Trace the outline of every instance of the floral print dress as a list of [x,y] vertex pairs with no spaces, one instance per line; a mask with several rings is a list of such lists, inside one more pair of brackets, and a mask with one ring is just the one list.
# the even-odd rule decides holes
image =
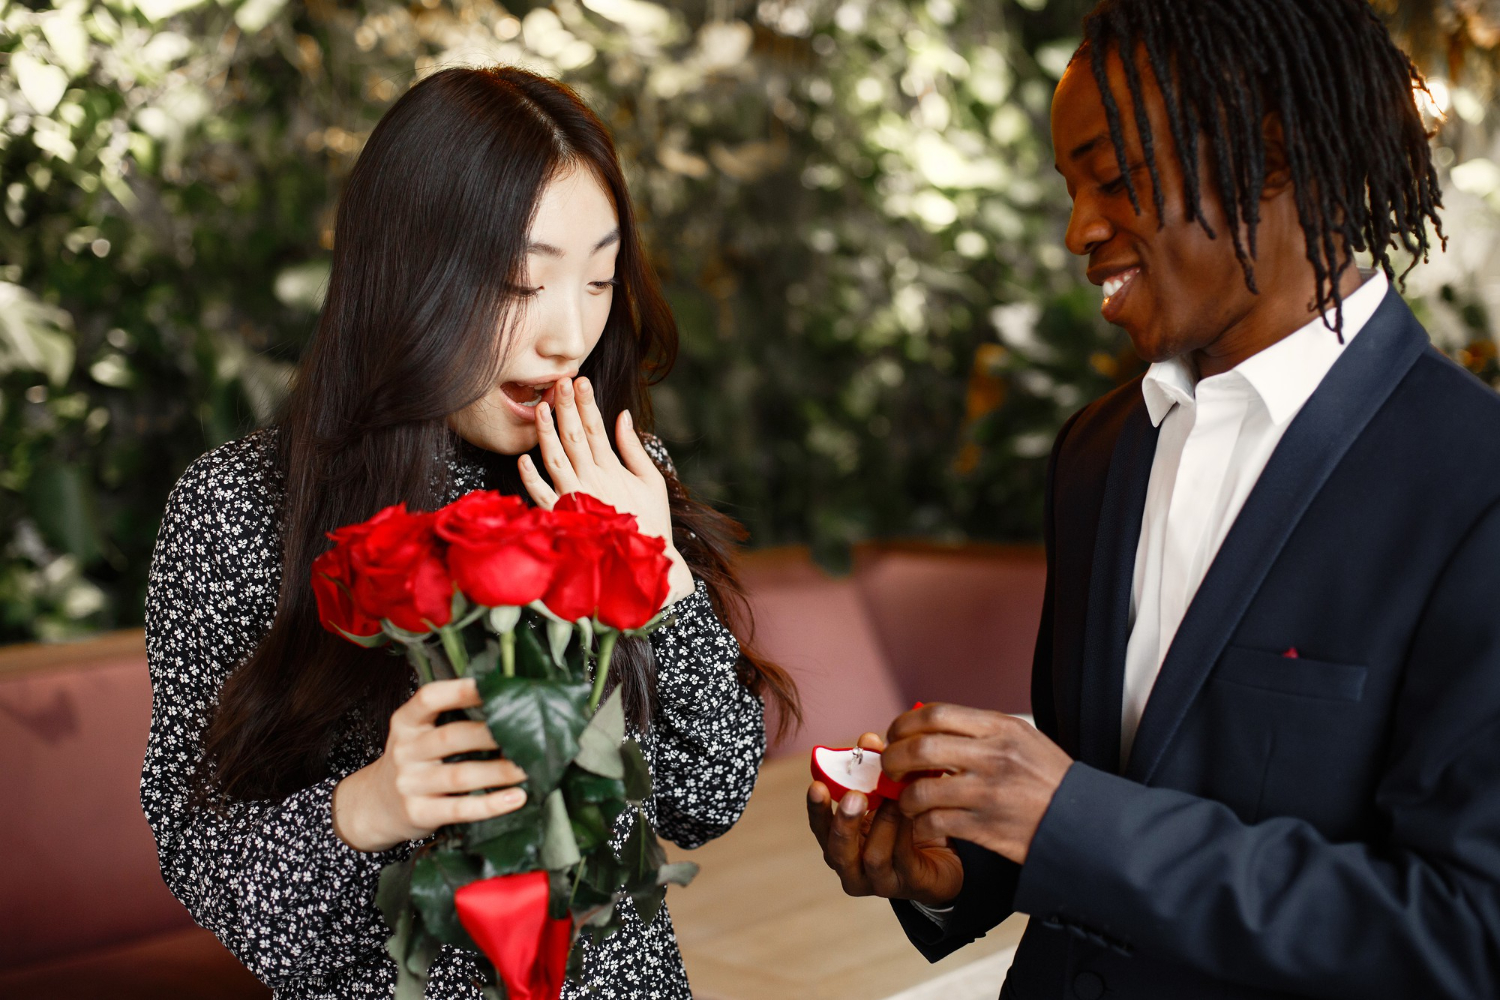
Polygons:
[[[164,881],[199,923],[210,930],[282,1000],[392,997],[397,970],[384,949],[388,931],[373,901],[381,867],[410,853],[411,844],[377,854],[354,851],[333,834],[330,801],[337,781],[380,756],[379,734],[352,727],[339,735],[327,778],[280,801],[246,801],[215,809],[192,806],[191,790],[205,731],[225,679],[253,650],[273,620],[282,568],[277,516],[281,488],[275,460],[276,432],[269,429],[219,447],[190,465],[169,498],[153,558],[146,607],[148,660],[153,686],[152,724],[142,775],[142,804],[156,838]],[[674,607],[674,621],[649,637],[657,665],[657,710],[649,733],[635,733],[652,767],[656,792],[647,812],[661,835],[689,849],[724,833],[738,819],[751,793],[765,746],[762,702],[737,679],[738,642],[716,616],[702,584]],[[624,928],[585,956],[585,985],[568,984],[564,998],[691,1000],[667,907],[646,927],[626,900]],[[474,953],[445,946],[429,972],[428,998],[480,998]],[[449,464],[450,499],[488,485],[484,464],[459,447]],[[648,450],[663,469],[672,469],[660,442],[648,437]]]

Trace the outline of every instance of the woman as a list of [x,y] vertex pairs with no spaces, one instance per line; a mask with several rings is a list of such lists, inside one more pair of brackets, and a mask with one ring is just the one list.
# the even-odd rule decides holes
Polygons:
[[[578,489],[636,515],[643,530],[668,540],[673,622],[614,660],[633,733],[641,739],[656,778],[651,817],[664,837],[691,848],[725,832],[745,807],[765,745],[761,694],[795,714],[795,694],[784,673],[741,649],[724,621],[744,606],[727,561],[738,526],[687,497],[660,442],[647,435],[647,380],[666,372],[676,351],[676,328],[643,252],[615,149],[604,125],[564,86],[515,69],[450,69],[416,84],[373,130],[340,203],[328,300],[281,422],[207,454],[188,469],[170,498],[154,557],[146,617],[155,708],[141,791],[168,886],[279,997],[390,997],[396,974],[374,899],[380,868],[444,825],[506,814],[524,803],[523,773],[504,759],[443,763],[445,757],[496,747],[481,723],[435,724],[442,713],[479,703],[472,680],[416,685],[402,660],[352,646],[318,627],[309,563],[327,546],[325,533],[398,501],[430,510],[478,487],[526,494],[543,507]],[[669,915],[645,927],[631,910],[625,928],[586,955],[585,980],[591,997],[690,998]],[[473,954],[445,947],[431,969],[428,997],[480,997]]]

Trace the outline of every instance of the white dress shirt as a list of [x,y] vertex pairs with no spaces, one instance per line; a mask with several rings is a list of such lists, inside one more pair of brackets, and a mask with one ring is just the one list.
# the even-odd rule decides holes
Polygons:
[[1229,371],[1199,381],[1189,360],[1180,357],[1151,365],[1141,387],[1152,423],[1160,428],[1134,567],[1130,636],[1126,654],[1121,736],[1121,763],[1127,762],[1140,720],[1167,653],[1190,604],[1236,518],[1285,431],[1341,355],[1378,309],[1389,288],[1384,272],[1376,271],[1343,304],[1343,345],[1320,317]]

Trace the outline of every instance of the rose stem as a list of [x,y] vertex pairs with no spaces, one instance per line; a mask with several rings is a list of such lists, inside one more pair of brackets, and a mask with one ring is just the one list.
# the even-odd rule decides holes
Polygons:
[[443,647],[446,653],[455,675],[459,678],[466,676],[469,662],[468,654],[461,637],[457,631],[451,627],[443,627],[439,631]]
[[500,634],[501,665],[503,676],[512,678],[515,674],[515,639],[513,630]]
[[419,644],[406,643],[405,647],[407,656],[417,673],[421,684],[432,683],[434,679],[431,666]]
[[596,711],[602,696],[614,648],[619,634],[613,630],[603,631],[600,637],[600,644],[593,687],[588,706],[590,713]]

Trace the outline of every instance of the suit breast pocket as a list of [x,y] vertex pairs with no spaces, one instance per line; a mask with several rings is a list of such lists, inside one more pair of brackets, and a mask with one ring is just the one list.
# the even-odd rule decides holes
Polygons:
[[1212,676],[1215,681],[1266,692],[1333,701],[1357,702],[1362,699],[1368,671],[1366,667],[1284,655],[1242,647],[1230,646],[1225,651]]
[[1237,782],[1223,792],[1227,801],[1246,819],[1256,820],[1274,816],[1300,816],[1328,832],[1342,827],[1360,811],[1379,727],[1372,724],[1376,706],[1365,702],[1370,672],[1366,666],[1282,655],[1271,651],[1232,646],[1225,649],[1211,676],[1207,701],[1211,715],[1209,743],[1217,754],[1236,763]]

